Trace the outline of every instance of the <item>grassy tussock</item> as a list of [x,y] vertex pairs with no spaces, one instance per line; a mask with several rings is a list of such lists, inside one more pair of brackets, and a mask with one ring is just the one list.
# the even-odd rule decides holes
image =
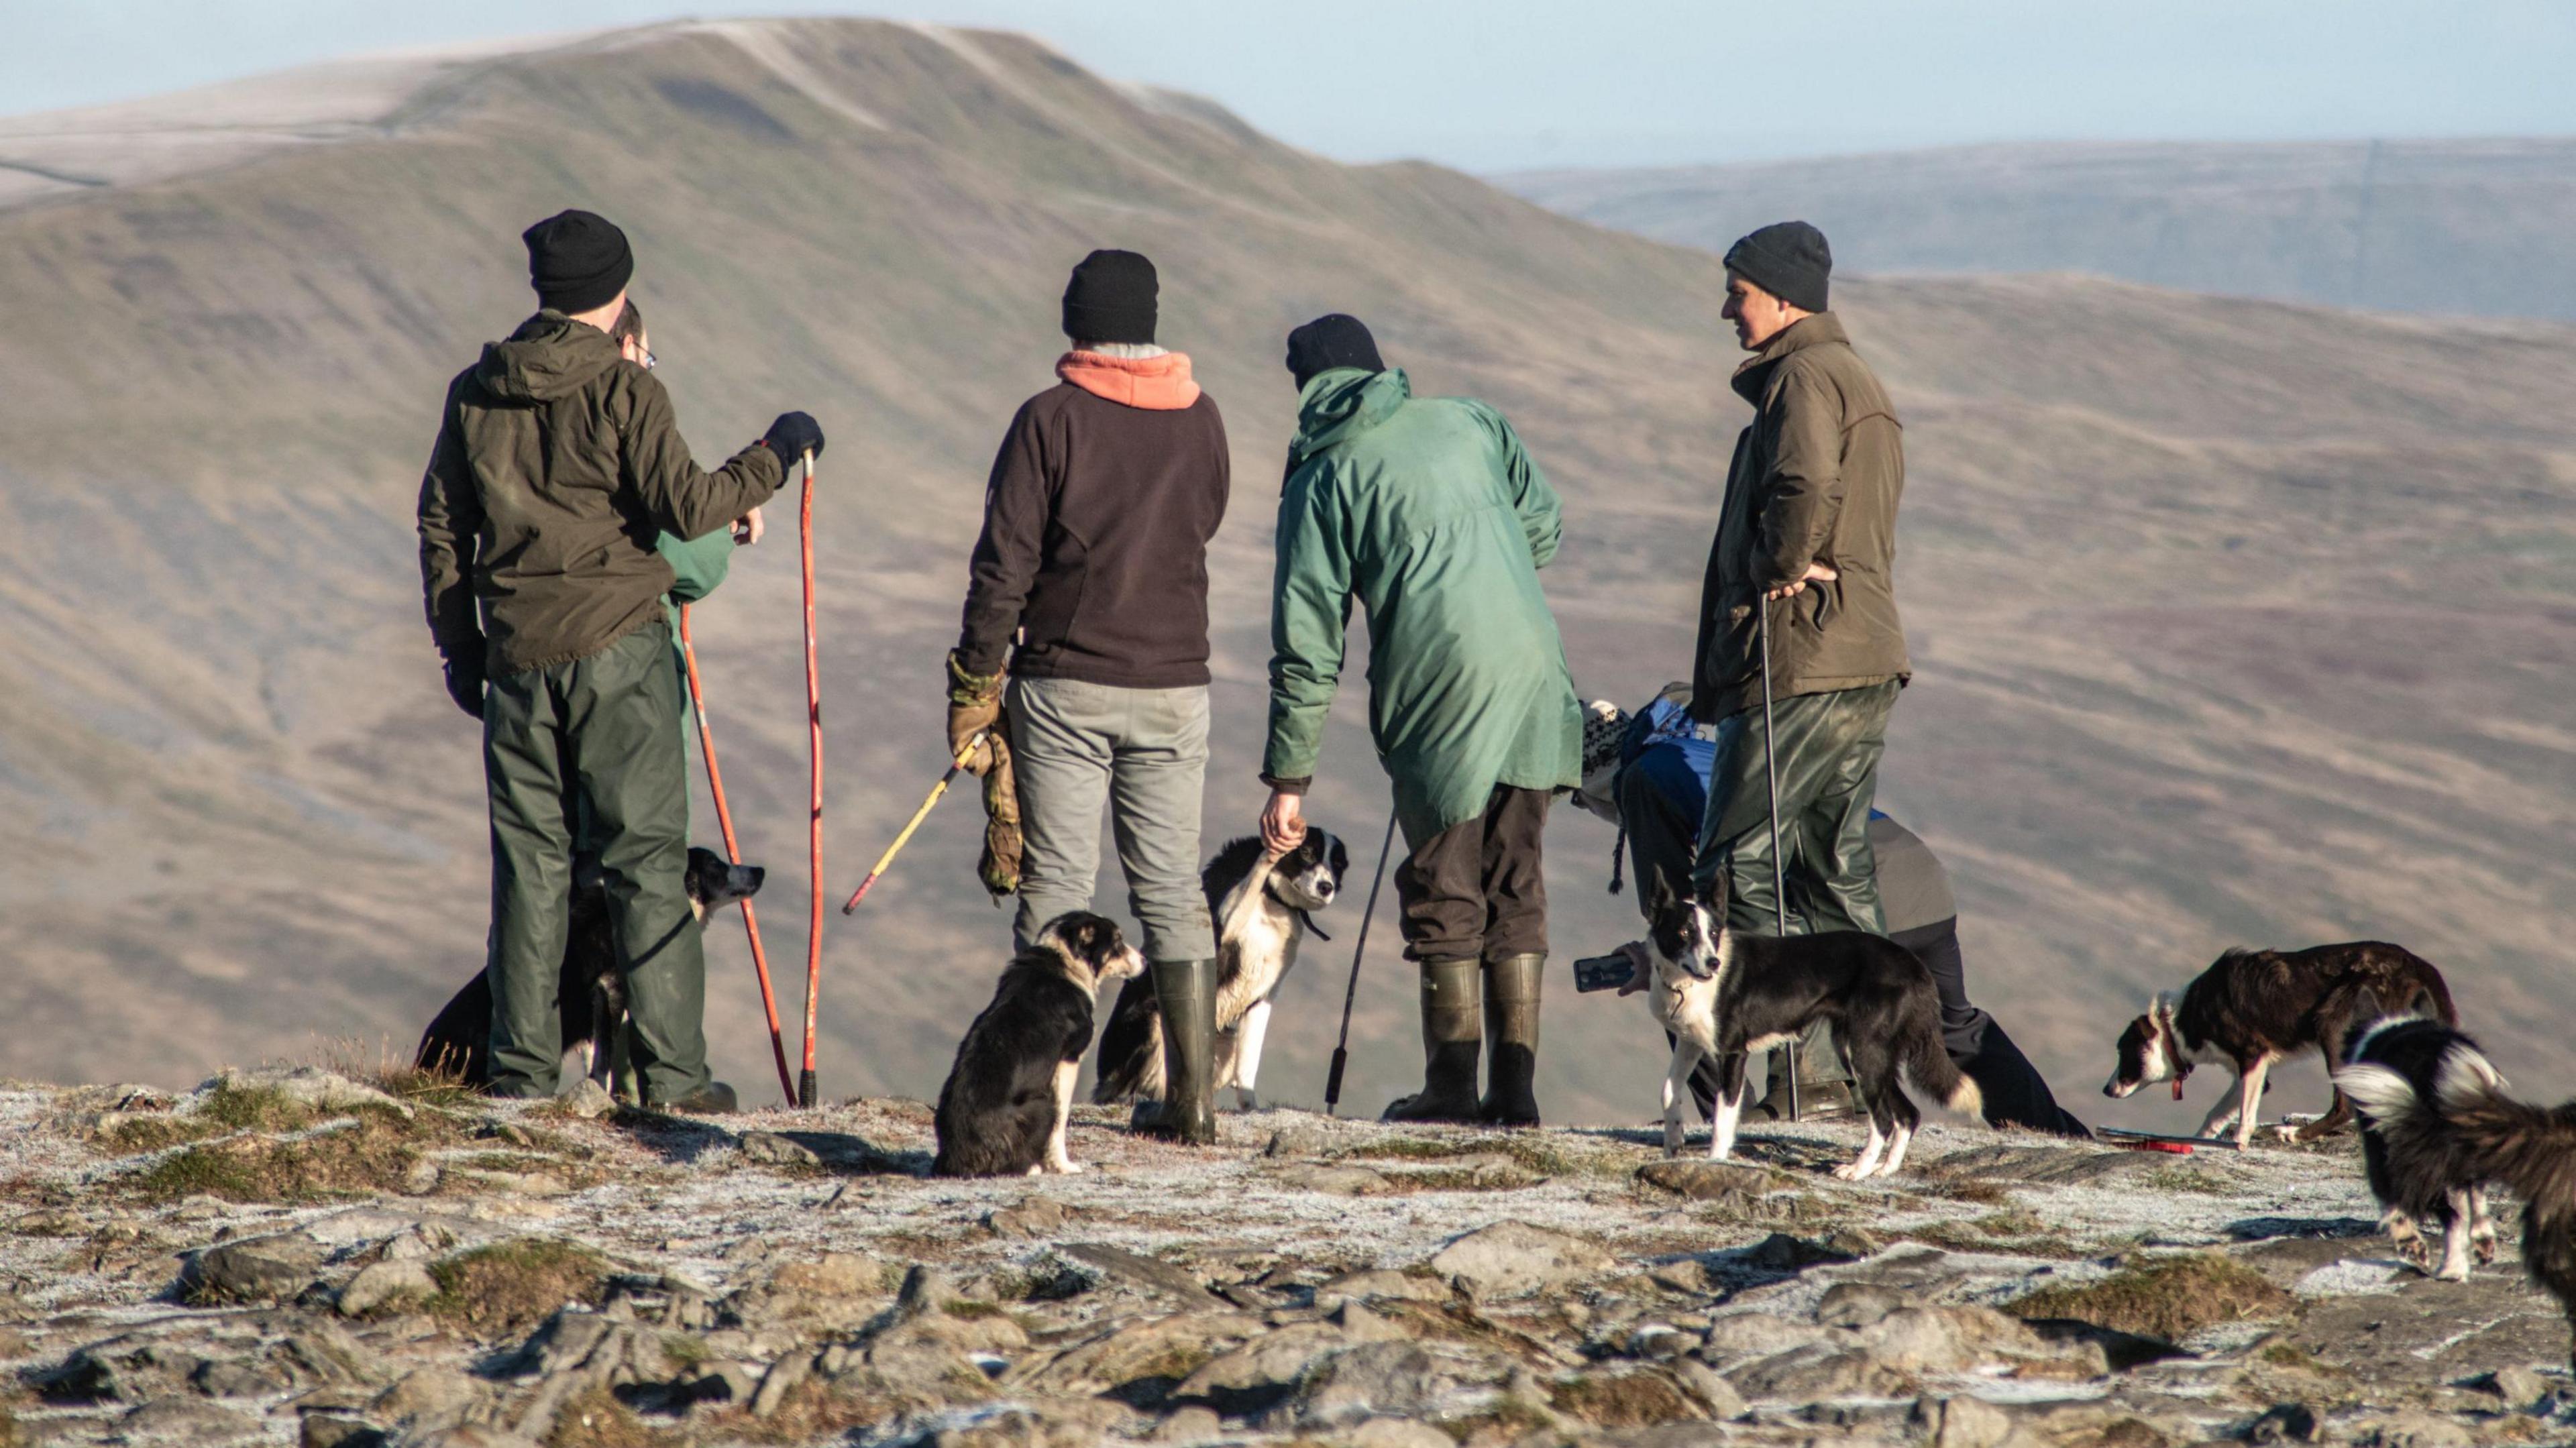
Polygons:
[[2089,1285],[2044,1288],[2006,1305],[2005,1311],[2027,1319],[2071,1318],[2115,1330],[2175,1341],[2198,1329],[2222,1323],[2282,1315],[2294,1305],[2289,1294],[2254,1270],[2214,1252],[2164,1258],[2129,1268]]
[[430,1271],[440,1290],[425,1306],[428,1312],[485,1339],[498,1339],[521,1334],[567,1303],[597,1305],[604,1294],[607,1263],[586,1247],[551,1239],[529,1238],[494,1244],[436,1263]]
[[1584,1375],[1553,1385],[1549,1391],[1553,1408],[1601,1428],[1633,1428],[1701,1418],[1706,1415],[1672,1382],[1658,1372],[1632,1371],[1621,1373]]
[[[244,1203],[313,1203],[399,1191],[428,1150],[462,1139],[462,1126],[438,1113],[423,1111],[408,1119],[390,1110],[363,1108],[349,1114],[348,1123],[283,1140],[260,1134],[230,1136],[187,1146],[122,1179],[125,1190],[147,1202],[169,1202],[199,1193]],[[289,1130],[282,1115],[250,1131]]]

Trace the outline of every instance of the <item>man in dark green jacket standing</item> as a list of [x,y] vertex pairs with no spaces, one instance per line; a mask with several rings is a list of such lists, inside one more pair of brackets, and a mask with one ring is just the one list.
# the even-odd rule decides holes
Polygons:
[[[1751,358],[1734,372],[1733,387],[1757,412],[1737,440],[1704,584],[1693,687],[1693,715],[1717,727],[1717,753],[1699,845],[1697,879],[1726,878],[1729,926],[1750,933],[1776,932],[1758,623],[1768,617],[1781,847],[1792,930],[1886,933],[1867,830],[1890,710],[1911,670],[1894,598],[1895,525],[1904,476],[1900,426],[1885,391],[1827,308],[1830,251],[1817,228],[1792,220],[1744,236],[1725,256],[1729,295],[1724,312]],[[1821,1028],[1802,1051],[1801,1069],[1819,1086],[1848,1078]]]
[[692,462],[661,384],[610,340],[634,265],[624,233],[589,212],[564,211],[524,233],[541,310],[451,382],[417,510],[427,616],[457,704],[483,723],[493,859],[493,917],[487,966],[493,990],[492,1091],[503,1096],[551,1096],[558,1068],[557,979],[565,946],[575,823],[586,806],[608,888],[646,1104],[674,1110],[729,1109],[731,1093],[708,1078],[703,1033],[704,963],[683,882],[687,848],[685,756],[673,721],[681,711],[663,600],[675,576],[654,546],[660,533],[696,539],[750,512],[784,482],[790,460],[822,447],[821,431],[805,413],[782,414],[765,437],[710,475]]
[[[1541,835],[1553,791],[1580,783],[1581,719],[1559,636],[1536,574],[1557,552],[1560,500],[1501,413],[1476,400],[1413,397],[1404,371],[1385,368],[1365,326],[1335,313],[1291,333],[1287,360],[1302,401],[1277,528],[1269,729],[1263,774],[1274,790],[1261,825],[1270,848],[1289,849],[1304,835],[1302,806],[1339,678],[1352,599],[1367,609],[1371,729],[1410,852],[1395,874],[1408,957],[1418,962],[1426,1069],[1424,1089],[1389,1106],[1389,1119],[1539,1123],[1533,1084],[1547,938]],[[1489,1089],[1478,1098],[1478,1054],[1491,1034]]]

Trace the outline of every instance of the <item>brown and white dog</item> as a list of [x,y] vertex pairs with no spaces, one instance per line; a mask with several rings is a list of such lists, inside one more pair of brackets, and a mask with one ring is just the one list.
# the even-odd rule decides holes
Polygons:
[[1069,1174],[1082,1170],[1067,1154],[1066,1131],[1082,1058],[1091,1046],[1098,990],[1106,983],[1134,978],[1145,964],[1112,920],[1087,912],[1070,912],[1047,924],[1034,942],[1004,969],[991,1004],[973,1021],[961,1042],[935,1111],[938,1147],[932,1174],[943,1176],[1037,1175],[1042,1169]]
[[[2235,1073],[2235,1089],[2209,1111],[2198,1134],[2213,1138],[2233,1123],[2239,1147],[2251,1144],[2268,1071],[2275,1063],[2304,1053],[2321,1051],[2330,1065],[2341,1060],[2348,1037],[2387,1008],[2457,1025],[2457,1017],[2444,979],[2434,966],[2393,943],[2362,941],[2289,951],[2230,949],[2180,993],[2161,992],[2118,1038],[2115,1069],[2103,1093],[2118,1100],[2156,1082],[2172,1081],[2175,1099],[2181,1099],[2183,1082],[2198,1064],[2225,1064]],[[2350,1102],[2339,1087],[2325,1116],[2297,1128],[2282,1128],[2284,1139],[2306,1142],[2338,1129],[2351,1120]]]

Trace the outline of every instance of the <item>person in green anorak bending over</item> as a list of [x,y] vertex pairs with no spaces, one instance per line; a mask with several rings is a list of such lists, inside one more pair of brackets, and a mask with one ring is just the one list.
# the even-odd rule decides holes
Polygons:
[[[1268,738],[1263,777],[1273,790],[1261,827],[1272,850],[1290,849],[1304,833],[1302,806],[1343,664],[1346,629],[1354,597],[1367,609],[1372,732],[1410,853],[1395,872],[1406,952],[1420,971],[1425,1087],[1388,1107],[1387,1119],[1538,1124],[1534,1079],[1547,934],[1540,836],[1554,791],[1580,783],[1581,715],[1555,624],[1536,574],[1558,550],[1561,502],[1506,420],[1491,406],[1467,399],[1413,397],[1404,371],[1385,367],[1364,324],[1335,313],[1292,331],[1286,358],[1302,404],[1278,520]],[[1479,1048],[1492,1042],[1486,1090],[1478,1097]]]

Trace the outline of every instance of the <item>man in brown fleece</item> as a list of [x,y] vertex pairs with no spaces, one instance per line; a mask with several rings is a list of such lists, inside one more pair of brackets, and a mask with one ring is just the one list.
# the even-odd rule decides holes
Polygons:
[[1230,489],[1229,451],[1219,410],[1191,379],[1189,358],[1156,345],[1157,277],[1150,260],[1131,251],[1099,250],[1075,267],[1063,299],[1063,329],[1074,345],[1056,364],[1059,383],[1028,400],[1013,420],[991,472],[983,529],[973,552],[961,636],[948,661],[952,757],[1007,717],[1007,755],[979,747],[970,769],[1013,768],[1025,847],[1014,936],[1025,949],[1054,917],[1089,907],[1097,877],[1100,814],[1107,804],[1164,1024],[1166,1101],[1139,1109],[1137,1126],[1187,1142],[1211,1143],[1216,951],[1209,911],[1198,882],[1200,824],[1209,721],[1206,547],[1223,518]]

